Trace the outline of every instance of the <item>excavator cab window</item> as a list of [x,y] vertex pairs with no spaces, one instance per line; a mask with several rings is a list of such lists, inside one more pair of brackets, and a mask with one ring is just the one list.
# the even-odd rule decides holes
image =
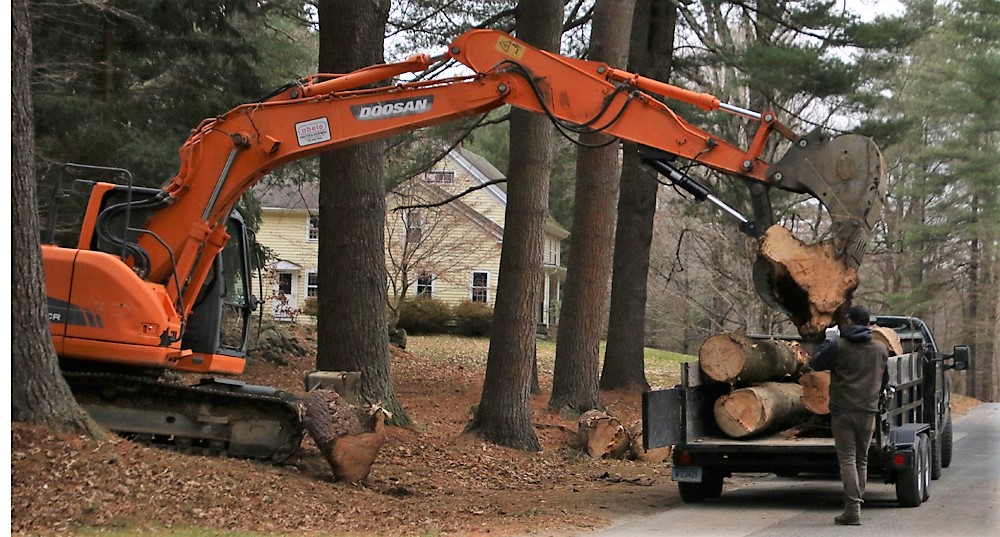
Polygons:
[[244,357],[248,349],[250,317],[256,306],[256,300],[251,294],[250,280],[249,241],[244,222],[238,212],[234,211],[228,222],[227,227],[230,238],[223,250],[217,257],[194,305],[184,335],[183,346],[197,352]]

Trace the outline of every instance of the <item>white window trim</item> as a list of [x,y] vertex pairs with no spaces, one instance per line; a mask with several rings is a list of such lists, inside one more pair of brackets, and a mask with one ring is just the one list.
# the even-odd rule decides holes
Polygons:
[[[305,278],[305,291],[304,300],[317,296],[319,284],[318,285],[318,271],[314,269],[312,270],[307,270]],[[311,276],[316,276],[317,282],[315,285],[310,285],[309,281]],[[317,294],[310,295],[309,293],[311,289],[315,289]]]
[[417,297],[421,296],[420,291],[420,285],[419,281],[421,276],[425,274],[429,276],[431,280],[429,284],[430,289],[430,293],[428,296],[433,299],[435,295],[435,284],[437,279],[433,273],[429,271],[418,273],[418,274],[414,281],[414,293]]
[[486,297],[485,304],[490,304],[490,272],[486,270],[473,270],[470,275],[469,288],[469,300],[474,302],[474,292],[477,288],[475,286],[475,274],[486,274],[486,281],[484,286]]
[[[306,223],[306,238],[307,242],[318,242],[319,228],[319,216],[315,215],[307,214]],[[313,237],[311,233],[314,228],[316,231],[316,237]],[[317,221],[315,226],[312,225],[312,220],[314,217]]]

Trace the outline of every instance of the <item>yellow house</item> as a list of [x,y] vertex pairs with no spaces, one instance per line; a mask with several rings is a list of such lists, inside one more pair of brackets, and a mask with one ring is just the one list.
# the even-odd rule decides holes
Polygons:
[[[400,297],[424,295],[453,304],[468,300],[494,305],[507,198],[503,174],[484,158],[464,148],[455,148],[430,170],[394,188],[386,197],[387,209],[385,234],[390,312]],[[318,294],[318,186],[313,183],[291,186],[258,186],[255,191],[261,201],[262,221],[256,239],[274,253],[266,272],[264,288],[265,311],[280,320],[302,320],[301,311],[309,298]],[[565,268],[561,265],[560,246],[569,233],[550,217],[545,227],[542,290],[537,322],[546,328],[557,325],[559,286],[565,277]]]

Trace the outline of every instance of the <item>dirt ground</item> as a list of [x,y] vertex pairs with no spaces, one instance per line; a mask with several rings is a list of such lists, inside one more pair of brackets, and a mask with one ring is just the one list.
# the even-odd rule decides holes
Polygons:
[[[209,534],[230,531],[296,535],[393,536],[578,535],[630,518],[652,514],[681,502],[666,464],[590,459],[575,448],[576,420],[546,412],[548,392],[535,397],[533,420],[544,451],[530,454],[498,447],[461,433],[480,397],[487,343],[456,345],[446,341],[437,348],[394,353],[391,366],[396,393],[415,425],[407,429],[393,427],[367,481],[357,486],[333,481],[331,469],[307,437],[298,456],[282,467],[242,460],[187,455],[146,447],[118,439],[100,442],[73,437],[58,437],[22,424],[12,424],[11,531],[16,535],[72,533],[80,530],[162,534],[202,527]],[[312,368],[315,358],[311,352],[301,357],[289,357],[287,365],[251,364],[241,380],[301,392],[303,372]],[[604,403],[626,426],[641,417],[639,395],[604,393]],[[307,330],[298,334],[309,350],[315,345]],[[543,369],[542,387],[550,383]]]
[[[12,533],[22,535],[72,532],[87,527],[124,533],[165,533],[195,527],[216,531],[240,531],[302,535],[420,535],[573,535],[606,526],[617,520],[650,514],[680,502],[666,465],[617,460],[591,460],[574,447],[577,421],[546,412],[548,392],[535,397],[533,419],[544,451],[532,454],[499,447],[460,432],[469,421],[471,408],[479,402],[487,347],[483,343],[470,351],[436,351],[434,360],[409,352],[394,352],[391,367],[396,393],[415,425],[407,429],[390,427],[387,440],[366,481],[358,486],[333,481],[332,471],[307,436],[299,455],[281,467],[243,460],[184,455],[116,439],[102,442],[53,436],[41,429],[12,424]],[[302,392],[302,373],[315,365],[312,353],[302,357],[289,357],[287,365],[252,363],[240,380]],[[641,417],[639,395],[603,394],[609,411],[627,425]],[[314,342],[305,334],[307,349]],[[549,384],[543,371],[542,386]]]

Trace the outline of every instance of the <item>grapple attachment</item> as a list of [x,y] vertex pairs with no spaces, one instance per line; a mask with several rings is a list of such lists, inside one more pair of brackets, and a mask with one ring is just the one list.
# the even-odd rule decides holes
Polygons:
[[[769,168],[768,177],[774,187],[794,192],[811,194],[827,208],[832,220],[830,232],[835,257],[847,269],[856,270],[861,262],[874,227],[879,220],[887,183],[885,165],[880,152],[872,140],[863,136],[850,134],[831,138],[817,130],[797,140],[784,157]],[[759,257],[753,268],[753,279],[757,292],[766,303],[790,315],[801,330],[808,323],[815,323],[816,301],[807,287],[784,271],[775,272],[773,265]],[[815,277],[834,277],[820,274]],[[844,296],[845,305],[850,296]]]
[[845,265],[856,269],[860,264],[873,229],[880,217],[887,184],[885,165],[878,147],[871,139],[860,135],[848,134],[831,138],[817,129],[796,141],[793,147],[777,162],[770,167],[768,174],[773,185],[782,189],[800,193],[809,193],[823,203],[832,218],[831,234],[837,254],[845,257]]

